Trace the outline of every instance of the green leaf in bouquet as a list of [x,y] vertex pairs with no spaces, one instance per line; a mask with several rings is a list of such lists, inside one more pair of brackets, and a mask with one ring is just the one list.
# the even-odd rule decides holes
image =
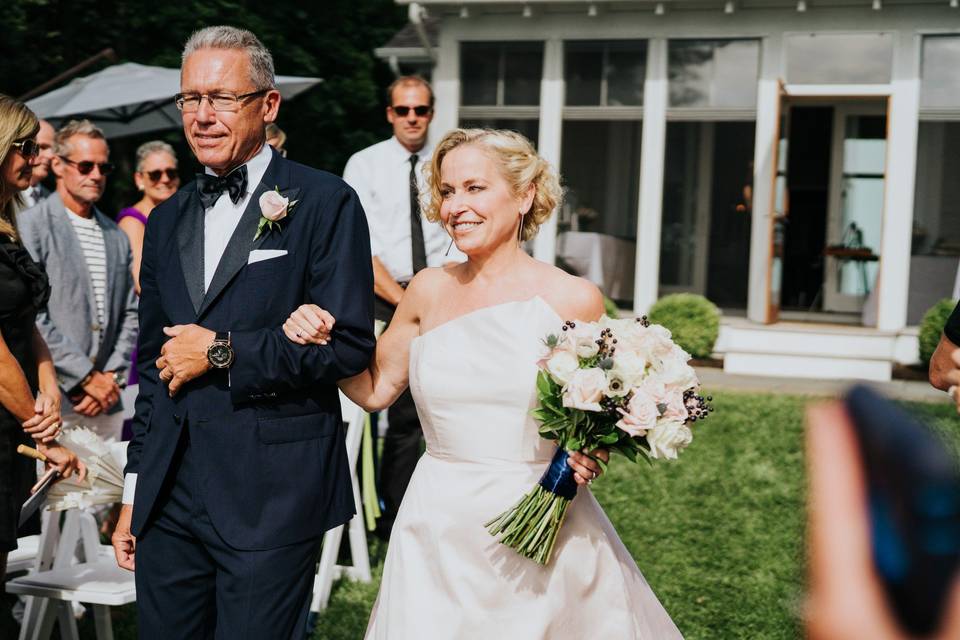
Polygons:
[[602,445],[611,445],[616,443],[620,441],[620,437],[619,434],[611,432],[600,437],[598,443]]
[[537,379],[537,389],[541,398],[552,396],[554,392],[553,389],[553,384],[549,374],[546,372],[541,370],[538,374]]

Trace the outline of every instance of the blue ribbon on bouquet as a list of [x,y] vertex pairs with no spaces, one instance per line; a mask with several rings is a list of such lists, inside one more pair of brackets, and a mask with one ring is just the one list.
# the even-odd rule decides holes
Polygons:
[[567,462],[569,455],[565,448],[559,447],[555,453],[549,466],[539,481],[539,485],[548,491],[566,499],[571,500],[576,496],[577,486],[574,476],[574,471]]

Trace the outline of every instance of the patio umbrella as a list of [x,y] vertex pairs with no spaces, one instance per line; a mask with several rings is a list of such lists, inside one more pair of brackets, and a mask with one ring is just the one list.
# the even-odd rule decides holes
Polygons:
[[[108,138],[112,138],[181,127],[180,115],[173,102],[174,95],[179,92],[180,70],[130,63],[124,63],[109,67],[91,75],[74,79],[66,85],[28,101],[27,105],[40,117],[49,120],[56,126],[75,118],[87,118],[98,125]],[[322,81],[319,77],[276,76],[277,87],[284,99],[289,99]]]

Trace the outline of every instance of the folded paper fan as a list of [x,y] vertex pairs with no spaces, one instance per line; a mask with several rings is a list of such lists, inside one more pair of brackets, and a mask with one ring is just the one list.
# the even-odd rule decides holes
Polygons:
[[49,492],[47,506],[56,511],[115,503],[121,501],[123,490],[123,468],[125,464],[126,443],[106,442],[92,431],[84,427],[76,427],[65,431],[59,439],[60,443],[74,452],[87,467],[87,476],[83,482],[78,482],[76,475],[56,483]]

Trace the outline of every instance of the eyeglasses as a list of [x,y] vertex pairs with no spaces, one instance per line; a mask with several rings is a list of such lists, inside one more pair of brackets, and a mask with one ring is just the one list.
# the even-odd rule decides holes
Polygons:
[[158,169],[146,172],[141,172],[145,175],[154,183],[159,182],[162,176],[165,175],[169,181],[173,181],[179,178],[178,170],[175,168],[169,168],[165,169]]
[[406,117],[412,109],[417,117],[425,117],[432,111],[432,107],[425,105],[419,105],[414,107],[398,105],[390,107],[399,117]]
[[102,176],[108,176],[114,170],[115,166],[114,164],[109,162],[101,163],[97,163],[90,161],[75,161],[63,156],[58,156],[64,161],[75,166],[78,172],[83,175],[86,175],[91,173],[95,167],[99,168],[99,171]]
[[177,108],[184,113],[198,112],[202,100],[206,99],[214,111],[221,112],[237,112],[241,107],[241,100],[265,94],[272,89],[263,89],[256,91],[238,95],[231,92],[225,92],[210,94],[177,94],[174,99]]
[[11,146],[17,148],[20,154],[26,159],[30,159],[38,156],[40,152],[40,145],[33,139],[28,139],[19,141],[11,143]]

